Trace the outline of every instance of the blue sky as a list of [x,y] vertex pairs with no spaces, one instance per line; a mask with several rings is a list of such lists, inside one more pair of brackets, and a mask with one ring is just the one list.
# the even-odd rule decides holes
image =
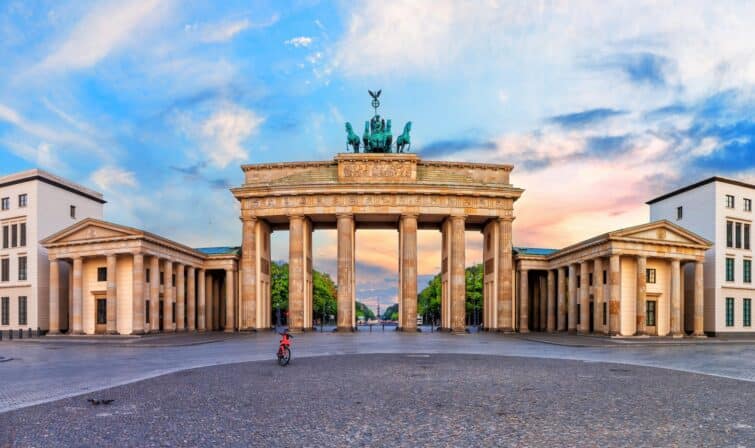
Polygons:
[[[227,188],[241,183],[241,163],[327,159],[345,148],[344,120],[358,127],[371,113],[366,89],[383,89],[381,110],[398,128],[411,119],[413,150],[426,158],[514,163],[513,183],[527,191],[516,207],[515,244],[558,247],[605,231],[646,221],[644,201],[674,187],[714,174],[755,181],[755,91],[755,2],[736,2],[438,1],[320,2],[135,0],[131,1],[4,1],[0,10],[0,174],[39,166],[103,192],[108,200],[106,219],[143,228],[194,246],[239,244],[238,208]],[[396,239],[392,232],[359,232],[361,298],[395,297]],[[420,232],[420,274],[429,275],[438,268],[437,232]],[[332,271],[335,249],[333,232],[317,232],[315,243],[319,268]],[[274,253],[280,260],[287,256],[286,232],[274,234]],[[469,235],[470,263],[479,259],[479,235]]]

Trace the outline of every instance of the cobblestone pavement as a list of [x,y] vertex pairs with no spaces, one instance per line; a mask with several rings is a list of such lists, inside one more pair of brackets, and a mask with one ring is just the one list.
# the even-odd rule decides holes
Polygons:
[[[755,388],[748,382],[662,369],[606,363],[481,355],[416,354],[382,354],[295,358],[288,367],[280,368],[271,360],[188,370],[81,396],[0,414],[0,445],[25,446],[481,446],[752,446],[755,439]],[[94,406],[86,401],[90,398],[114,400],[113,404]]]
[[[278,336],[271,331],[254,334],[234,334],[213,333],[201,335],[152,336],[139,343],[121,343],[110,341],[80,343],[54,340],[45,342],[0,342],[0,377],[0,412],[81,394],[192,368],[240,362],[272,359],[277,346]],[[374,333],[307,333],[294,338],[294,353],[298,359],[312,356],[371,353],[433,353],[482,354],[608,362],[663,368],[700,373],[755,382],[755,344],[689,344],[681,346],[627,345],[600,343],[594,346],[578,347],[527,340],[518,336],[487,333],[456,335],[445,333],[405,333],[390,331]],[[563,341],[581,341],[591,339],[564,335]]]

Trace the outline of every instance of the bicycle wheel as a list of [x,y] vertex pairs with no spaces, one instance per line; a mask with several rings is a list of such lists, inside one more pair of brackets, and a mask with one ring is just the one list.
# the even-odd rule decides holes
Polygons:
[[280,366],[284,366],[288,364],[290,360],[291,354],[291,352],[289,348],[283,348],[281,353],[278,356],[278,362]]

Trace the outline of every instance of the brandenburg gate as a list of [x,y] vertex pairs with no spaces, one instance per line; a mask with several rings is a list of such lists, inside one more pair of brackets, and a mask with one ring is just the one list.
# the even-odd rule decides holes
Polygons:
[[412,153],[346,153],[337,155],[332,161],[258,164],[244,165],[245,183],[231,191],[240,202],[243,231],[241,268],[240,329],[270,328],[270,233],[275,230],[289,229],[289,326],[293,331],[312,328],[312,233],[315,228],[337,228],[337,326],[340,331],[355,328],[355,231],[360,228],[378,228],[395,229],[399,232],[399,328],[412,331],[417,327],[417,229],[439,229],[442,234],[441,262],[442,284],[441,327],[458,333],[465,330],[465,230],[481,230],[484,236],[484,299],[486,314],[495,311],[495,317],[485,322],[488,329],[513,330],[512,237],[513,205],[523,192],[509,183],[511,165],[426,161]]

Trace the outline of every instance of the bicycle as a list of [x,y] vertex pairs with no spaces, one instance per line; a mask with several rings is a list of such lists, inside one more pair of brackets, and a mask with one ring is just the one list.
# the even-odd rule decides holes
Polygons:
[[281,337],[280,343],[277,354],[277,358],[279,366],[285,366],[289,363],[291,356],[291,351],[290,346],[291,342],[290,339],[293,339],[293,336],[289,335],[287,331],[279,333]]

